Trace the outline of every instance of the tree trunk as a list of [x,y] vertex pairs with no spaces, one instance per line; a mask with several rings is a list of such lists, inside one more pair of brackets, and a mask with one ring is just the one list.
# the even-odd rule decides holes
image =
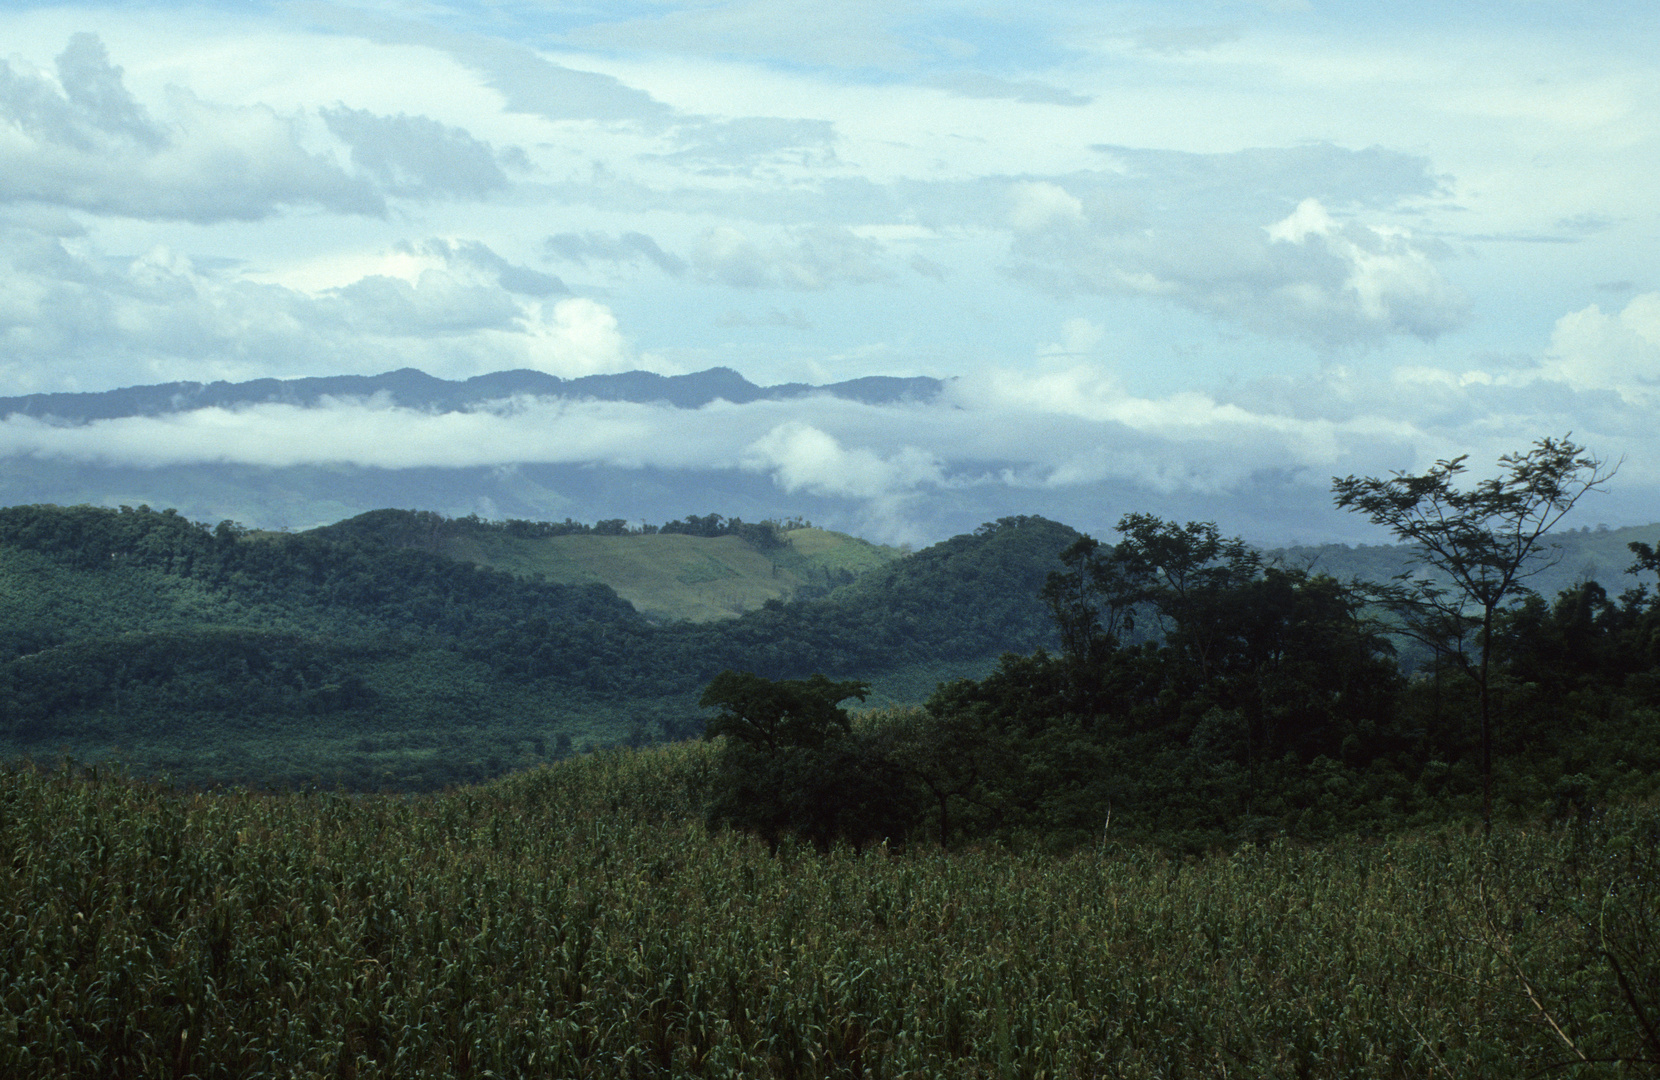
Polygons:
[[1492,819],[1492,781],[1491,726],[1489,680],[1489,660],[1493,611],[1490,605],[1484,613],[1478,685],[1479,690],[1482,787],[1482,814],[1484,835],[1490,835]]

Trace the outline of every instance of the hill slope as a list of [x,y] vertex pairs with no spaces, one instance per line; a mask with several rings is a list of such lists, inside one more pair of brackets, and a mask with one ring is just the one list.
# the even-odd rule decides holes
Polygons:
[[[813,599],[901,556],[901,551],[840,533],[806,526],[746,525],[712,515],[645,531],[624,531],[620,522],[601,523],[610,529],[596,529],[574,523],[488,522],[473,518],[452,519],[427,512],[382,510],[361,515],[317,531],[396,548],[414,548],[529,579],[571,584],[604,584],[653,622],[703,622],[732,618],[763,607],[768,600]],[[702,535],[673,530],[676,525],[725,535]]]
[[35,506],[0,510],[0,755],[122,757],[140,771],[162,770],[186,781],[300,782],[315,777],[356,787],[429,787],[491,775],[590,743],[694,735],[701,723],[695,697],[710,677],[729,666],[782,678],[818,672],[878,682],[876,702],[924,696],[938,679],[983,673],[1004,650],[1027,651],[1049,640],[1048,618],[1035,591],[1074,532],[1043,519],[1013,519],[882,566],[854,585],[810,602],[773,602],[740,617],[702,624],[653,625],[606,585],[534,580],[427,551],[367,541],[350,529],[299,534],[251,534],[226,524],[212,530],[169,512]]

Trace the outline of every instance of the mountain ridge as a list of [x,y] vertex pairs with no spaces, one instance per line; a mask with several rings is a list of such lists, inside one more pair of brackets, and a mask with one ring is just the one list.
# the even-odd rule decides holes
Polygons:
[[410,367],[373,375],[345,375],[205,383],[188,381],[130,386],[101,391],[44,393],[0,398],[0,417],[17,415],[77,423],[137,416],[151,417],[208,408],[233,408],[269,403],[313,407],[326,399],[387,397],[397,406],[424,410],[457,411],[495,401],[522,396],[669,404],[677,408],[698,408],[719,399],[738,404],[824,394],[870,404],[934,400],[946,383],[930,377],[871,376],[824,385],[798,383],[758,386],[730,367],[716,367],[684,375],[664,375],[640,370],[567,379],[527,368],[499,371],[460,380],[445,380]]

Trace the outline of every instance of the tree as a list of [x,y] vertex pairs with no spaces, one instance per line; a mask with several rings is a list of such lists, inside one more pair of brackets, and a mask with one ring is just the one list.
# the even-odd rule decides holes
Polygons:
[[1123,516],[1116,527],[1124,539],[1109,548],[1087,535],[1078,539],[1060,555],[1068,570],[1051,572],[1041,595],[1053,614],[1065,653],[1078,661],[1097,662],[1118,647],[1120,633],[1133,630],[1138,609],[1153,614],[1166,642],[1192,661],[1202,682],[1210,677],[1222,639],[1217,610],[1221,600],[1258,576],[1261,558],[1239,538],[1224,538],[1213,522],[1189,522],[1185,526],[1140,512]]
[[983,791],[988,777],[998,771],[998,756],[1008,757],[1009,745],[995,738],[972,709],[954,714],[915,707],[888,710],[872,724],[871,740],[879,755],[922,788],[938,817],[938,838],[942,850],[948,846],[953,827],[951,808],[954,799],[986,811],[992,811]]
[[1117,557],[1125,563],[1127,579],[1145,582],[1138,598],[1152,604],[1167,642],[1193,662],[1201,682],[1210,681],[1228,643],[1227,601],[1260,574],[1261,556],[1240,538],[1224,538],[1213,522],[1188,522],[1184,527],[1144,513],[1125,515],[1117,529],[1125,538],[1116,548]]
[[1647,571],[1660,575],[1660,554],[1649,544],[1634,541],[1627,544],[1628,549],[1633,553],[1635,560],[1631,566],[1627,568],[1626,573],[1631,574],[1637,574]]
[[863,701],[868,694],[868,684],[858,681],[833,682],[820,673],[804,680],[770,680],[751,673],[726,670],[710,681],[698,704],[703,707],[719,707],[722,711],[706,727],[705,738],[710,739],[723,735],[774,754],[791,747],[818,749],[851,730],[851,720],[838,703],[853,697]]
[[[1570,436],[1539,439],[1530,450],[1499,457],[1500,474],[1462,490],[1458,485],[1467,455],[1440,461],[1422,475],[1395,474],[1389,478],[1332,478],[1336,506],[1360,512],[1415,548],[1414,561],[1441,577],[1410,570],[1378,595],[1403,618],[1406,632],[1452,656],[1478,686],[1484,828],[1491,828],[1492,747],[1490,687],[1490,659],[1496,613],[1508,602],[1531,592],[1525,580],[1547,566],[1537,559],[1544,546],[1543,538],[1586,493],[1605,484],[1616,470],[1571,441]],[[1467,648],[1473,634],[1475,656]]]
[[716,785],[708,816],[711,825],[726,824],[757,834],[775,848],[784,834],[793,834],[826,851],[839,839],[859,847],[886,837],[902,838],[914,815],[903,771],[883,755],[879,746],[855,733],[841,700],[866,697],[868,685],[858,681],[834,682],[819,674],[803,680],[770,680],[753,674],[727,670],[711,681],[699,704],[723,710],[706,727],[705,738],[727,737],[720,751]]
[[1059,555],[1067,570],[1050,572],[1040,595],[1052,613],[1065,655],[1086,666],[1100,661],[1118,647],[1120,630],[1131,631],[1137,590],[1126,575],[1124,561],[1118,558],[1116,548],[1106,548],[1086,534],[1075,541]]

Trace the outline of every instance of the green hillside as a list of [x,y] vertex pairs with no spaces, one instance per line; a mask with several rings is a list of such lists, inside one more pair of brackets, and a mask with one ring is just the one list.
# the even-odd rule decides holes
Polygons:
[[[1049,619],[1035,591],[1074,532],[1042,519],[1015,519],[868,572],[881,588],[847,588],[710,622],[655,625],[605,584],[530,577],[388,540],[387,525],[414,531],[447,520],[393,512],[301,534],[253,534],[226,523],[212,529],[168,512],[38,506],[0,509],[0,756],[122,758],[140,772],[166,772],[178,780],[342,784],[355,788],[430,788],[482,778],[593,746],[684,738],[701,729],[697,695],[725,667],[790,678],[818,671],[873,682],[872,704],[922,700],[940,680],[983,675],[1005,650],[1028,651],[1050,640]],[[792,530],[759,557],[819,566],[844,582],[870,546],[811,530]],[[595,537],[616,548],[699,550],[672,535]],[[707,540],[700,550],[724,551],[749,542],[736,535]]]
[[457,536],[439,550],[449,557],[503,570],[522,576],[572,584],[605,583],[652,621],[706,621],[731,618],[760,608],[769,600],[787,600],[804,591],[817,594],[899,557],[900,551],[839,533],[809,527],[782,531],[783,546],[762,552],[738,536],[703,537],[680,534],[624,535],[575,535],[541,538],[520,538],[504,535]]
[[713,515],[655,527],[626,529],[620,521],[588,526],[577,523],[488,522],[473,518],[452,519],[428,512],[385,510],[359,515],[316,532],[396,548],[413,548],[531,579],[568,584],[604,584],[653,622],[704,622],[732,618],[763,607],[768,601],[816,598],[902,556],[898,549],[799,523],[751,525]]

